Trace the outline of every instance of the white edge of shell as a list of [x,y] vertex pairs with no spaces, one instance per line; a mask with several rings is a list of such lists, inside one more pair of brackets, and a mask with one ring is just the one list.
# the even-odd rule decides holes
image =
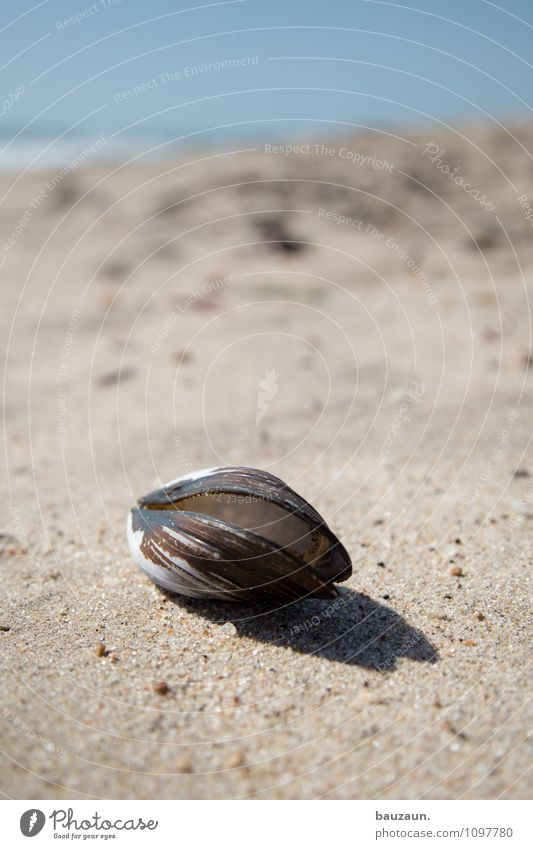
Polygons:
[[[131,555],[134,561],[139,567],[145,573],[158,585],[170,591],[174,592],[179,591],[179,581],[173,578],[172,574],[167,568],[160,566],[144,556],[141,547],[143,541],[144,533],[141,529],[133,531],[132,520],[132,513],[130,510],[127,520],[127,533],[128,543]],[[187,565],[183,563],[184,568]]]
[[196,480],[201,477],[207,477],[221,470],[221,467],[211,467],[209,468],[201,469],[178,477],[161,485],[160,489],[166,489],[183,482]]

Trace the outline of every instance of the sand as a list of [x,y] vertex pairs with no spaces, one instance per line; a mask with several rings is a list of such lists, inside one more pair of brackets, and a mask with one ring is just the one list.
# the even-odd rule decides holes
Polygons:
[[[255,142],[124,163],[87,160],[75,168],[0,174],[2,234],[1,344],[5,386],[0,563],[2,590],[1,792],[13,798],[521,798],[528,795],[528,654],[533,478],[531,448],[531,316],[533,233],[527,203],[533,204],[533,126],[475,126],[286,141],[300,150],[269,150]],[[277,610],[180,600],[163,594],[132,563],[125,542],[125,515],[137,496],[190,469],[239,463],[268,469],[291,483],[323,513],[352,554],[354,572],[336,601],[311,601]]]

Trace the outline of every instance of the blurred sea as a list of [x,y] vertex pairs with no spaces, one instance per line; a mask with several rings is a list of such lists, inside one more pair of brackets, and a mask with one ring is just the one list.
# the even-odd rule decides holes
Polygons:
[[[261,122],[256,125],[237,124],[219,127],[205,126],[190,128],[154,124],[149,128],[132,125],[120,129],[110,128],[100,123],[67,130],[63,127],[49,127],[35,129],[30,126],[0,126],[0,170],[26,171],[66,165],[77,159],[93,163],[98,161],[121,162],[131,159],[170,157],[179,151],[234,144],[238,148],[256,147],[264,144],[317,139],[323,142],[324,130],[321,122],[307,121],[295,122],[288,128],[284,121]],[[346,131],[346,126],[328,129],[328,139]],[[395,127],[376,122],[375,131],[381,127],[393,131]],[[353,125],[349,129],[353,135],[366,128]]]
[[8,131],[4,126],[0,131],[0,169],[5,170],[21,170],[38,169],[64,165],[78,158],[93,162],[100,160],[121,161],[137,156],[154,156],[169,155],[183,144],[176,137],[178,133],[159,131],[151,133],[143,132],[107,132],[96,129],[90,131],[65,133],[62,129],[32,132],[24,128],[14,128]]

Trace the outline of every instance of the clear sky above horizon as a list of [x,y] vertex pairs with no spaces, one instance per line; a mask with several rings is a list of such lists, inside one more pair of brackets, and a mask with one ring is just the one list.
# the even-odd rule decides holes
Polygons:
[[239,0],[223,3],[122,0],[23,0],[16,4],[1,4],[0,21],[2,88],[4,104],[0,131],[4,137],[24,129],[22,136],[63,132],[72,127],[76,133],[117,131],[179,136],[188,133],[206,139],[222,130],[235,137],[259,133],[292,136],[319,129],[332,133],[348,126],[409,125],[420,121],[519,120],[531,117],[533,82],[533,1],[511,0],[497,4],[483,0],[450,0],[445,4],[421,0],[405,4],[372,0],[334,0],[327,2]]

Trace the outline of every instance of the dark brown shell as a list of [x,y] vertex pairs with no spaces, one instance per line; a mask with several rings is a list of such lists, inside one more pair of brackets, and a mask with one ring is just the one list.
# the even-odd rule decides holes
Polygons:
[[131,553],[138,565],[165,589],[187,596],[239,600],[291,601],[311,596],[329,598],[338,594],[333,583],[346,580],[351,574],[351,561],[345,549],[320,515],[309,503],[278,478],[264,471],[242,466],[206,470],[174,481],[141,498],[129,517],[128,536]]

